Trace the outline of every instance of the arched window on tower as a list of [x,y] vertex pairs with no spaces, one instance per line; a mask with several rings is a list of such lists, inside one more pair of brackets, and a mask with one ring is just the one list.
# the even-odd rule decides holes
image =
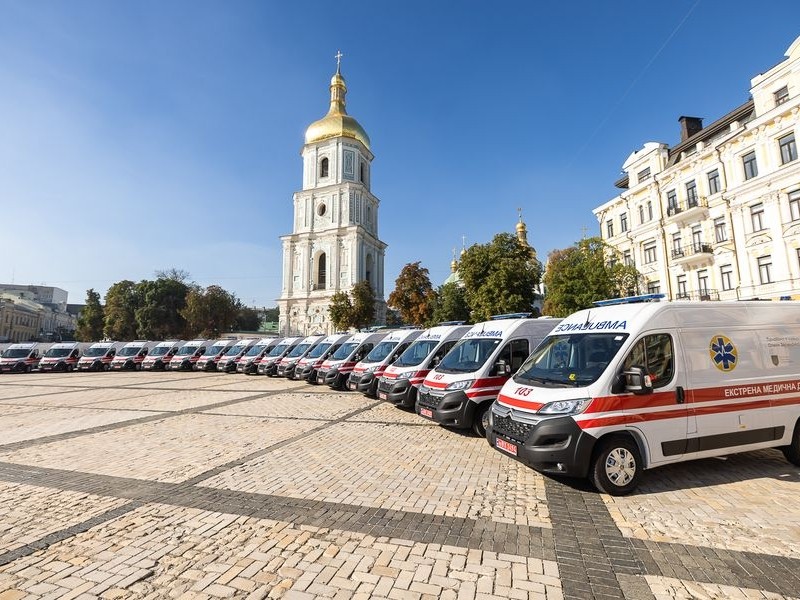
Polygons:
[[326,289],[326,278],[327,264],[326,255],[324,252],[319,255],[317,262],[317,275],[315,289]]
[[360,161],[359,166],[359,179],[361,182],[365,182],[365,163]]
[[320,161],[320,178],[328,177],[329,173],[329,159],[326,157]]
[[367,281],[374,290],[374,285],[372,280],[373,264],[373,258],[372,254],[368,254],[366,258],[365,280]]

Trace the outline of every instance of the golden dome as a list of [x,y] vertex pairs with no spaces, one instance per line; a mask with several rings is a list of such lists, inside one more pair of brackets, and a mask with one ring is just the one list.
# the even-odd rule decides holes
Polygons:
[[526,226],[523,221],[519,221],[516,225],[516,230],[517,232],[521,232],[526,230]]
[[347,90],[344,79],[337,65],[337,70],[331,79],[330,86],[331,97],[329,110],[325,117],[311,124],[305,132],[305,143],[309,144],[336,137],[349,137],[357,140],[370,149],[370,139],[363,128],[356,119],[347,114],[345,108],[345,97]]

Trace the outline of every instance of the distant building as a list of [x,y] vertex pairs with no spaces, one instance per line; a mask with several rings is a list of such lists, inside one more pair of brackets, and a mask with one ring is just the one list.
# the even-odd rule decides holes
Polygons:
[[681,141],[672,147],[662,142],[647,142],[623,163],[623,176],[614,184],[623,191],[593,211],[600,224],[602,238],[619,251],[620,259],[635,266],[645,278],[645,293],[664,293],[668,298],[711,300],[800,298],[800,166],[796,139],[800,117],[800,36],[789,47],[783,61],[751,80],[751,99],[705,127],[698,117],[681,116]]
[[[15,337],[19,340],[58,341],[62,339],[71,339],[77,326],[77,314],[69,310],[68,300],[68,292],[60,288],[49,286],[10,284],[0,284],[0,297],[16,305],[15,317],[13,317],[9,307],[0,323],[0,340],[6,338],[11,339]],[[31,323],[31,311],[37,314],[35,330],[29,330],[33,325],[22,325],[22,323]],[[8,323],[4,318],[8,316]]]
[[0,342],[23,342],[39,340],[43,314],[46,307],[38,303],[6,293],[0,293]]

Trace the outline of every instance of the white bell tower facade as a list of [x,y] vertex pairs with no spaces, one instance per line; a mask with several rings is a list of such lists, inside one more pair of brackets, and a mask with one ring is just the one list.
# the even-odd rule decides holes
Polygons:
[[370,149],[370,140],[361,125],[345,111],[346,86],[338,65],[330,85],[330,109],[325,117],[308,127],[302,152],[303,162],[303,188],[293,194],[293,233],[281,237],[283,253],[282,293],[277,302],[280,310],[279,325],[281,335],[305,335],[333,333],[328,311],[331,297],[337,292],[349,292],[359,281],[368,281],[376,295],[376,323],[385,323],[384,278],[384,258],[386,246],[378,237],[378,219],[379,199],[371,193],[371,163],[374,157]]

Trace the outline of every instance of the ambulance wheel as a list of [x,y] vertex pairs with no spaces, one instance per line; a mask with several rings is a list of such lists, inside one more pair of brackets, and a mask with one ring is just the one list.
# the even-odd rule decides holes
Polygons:
[[642,468],[642,462],[639,451],[634,441],[628,438],[620,437],[613,437],[603,441],[596,450],[590,473],[591,481],[600,492],[615,496],[627,495],[637,487]]
[[800,422],[799,420],[794,429],[794,433],[790,445],[783,447],[782,450],[787,460],[795,465],[800,466]]
[[489,410],[491,406],[491,402],[484,402],[477,406],[475,413],[472,428],[474,433],[479,437],[485,437],[488,426],[489,418]]
[[24,370],[27,373],[31,373],[32,371],[32,367],[31,365],[27,365]]

